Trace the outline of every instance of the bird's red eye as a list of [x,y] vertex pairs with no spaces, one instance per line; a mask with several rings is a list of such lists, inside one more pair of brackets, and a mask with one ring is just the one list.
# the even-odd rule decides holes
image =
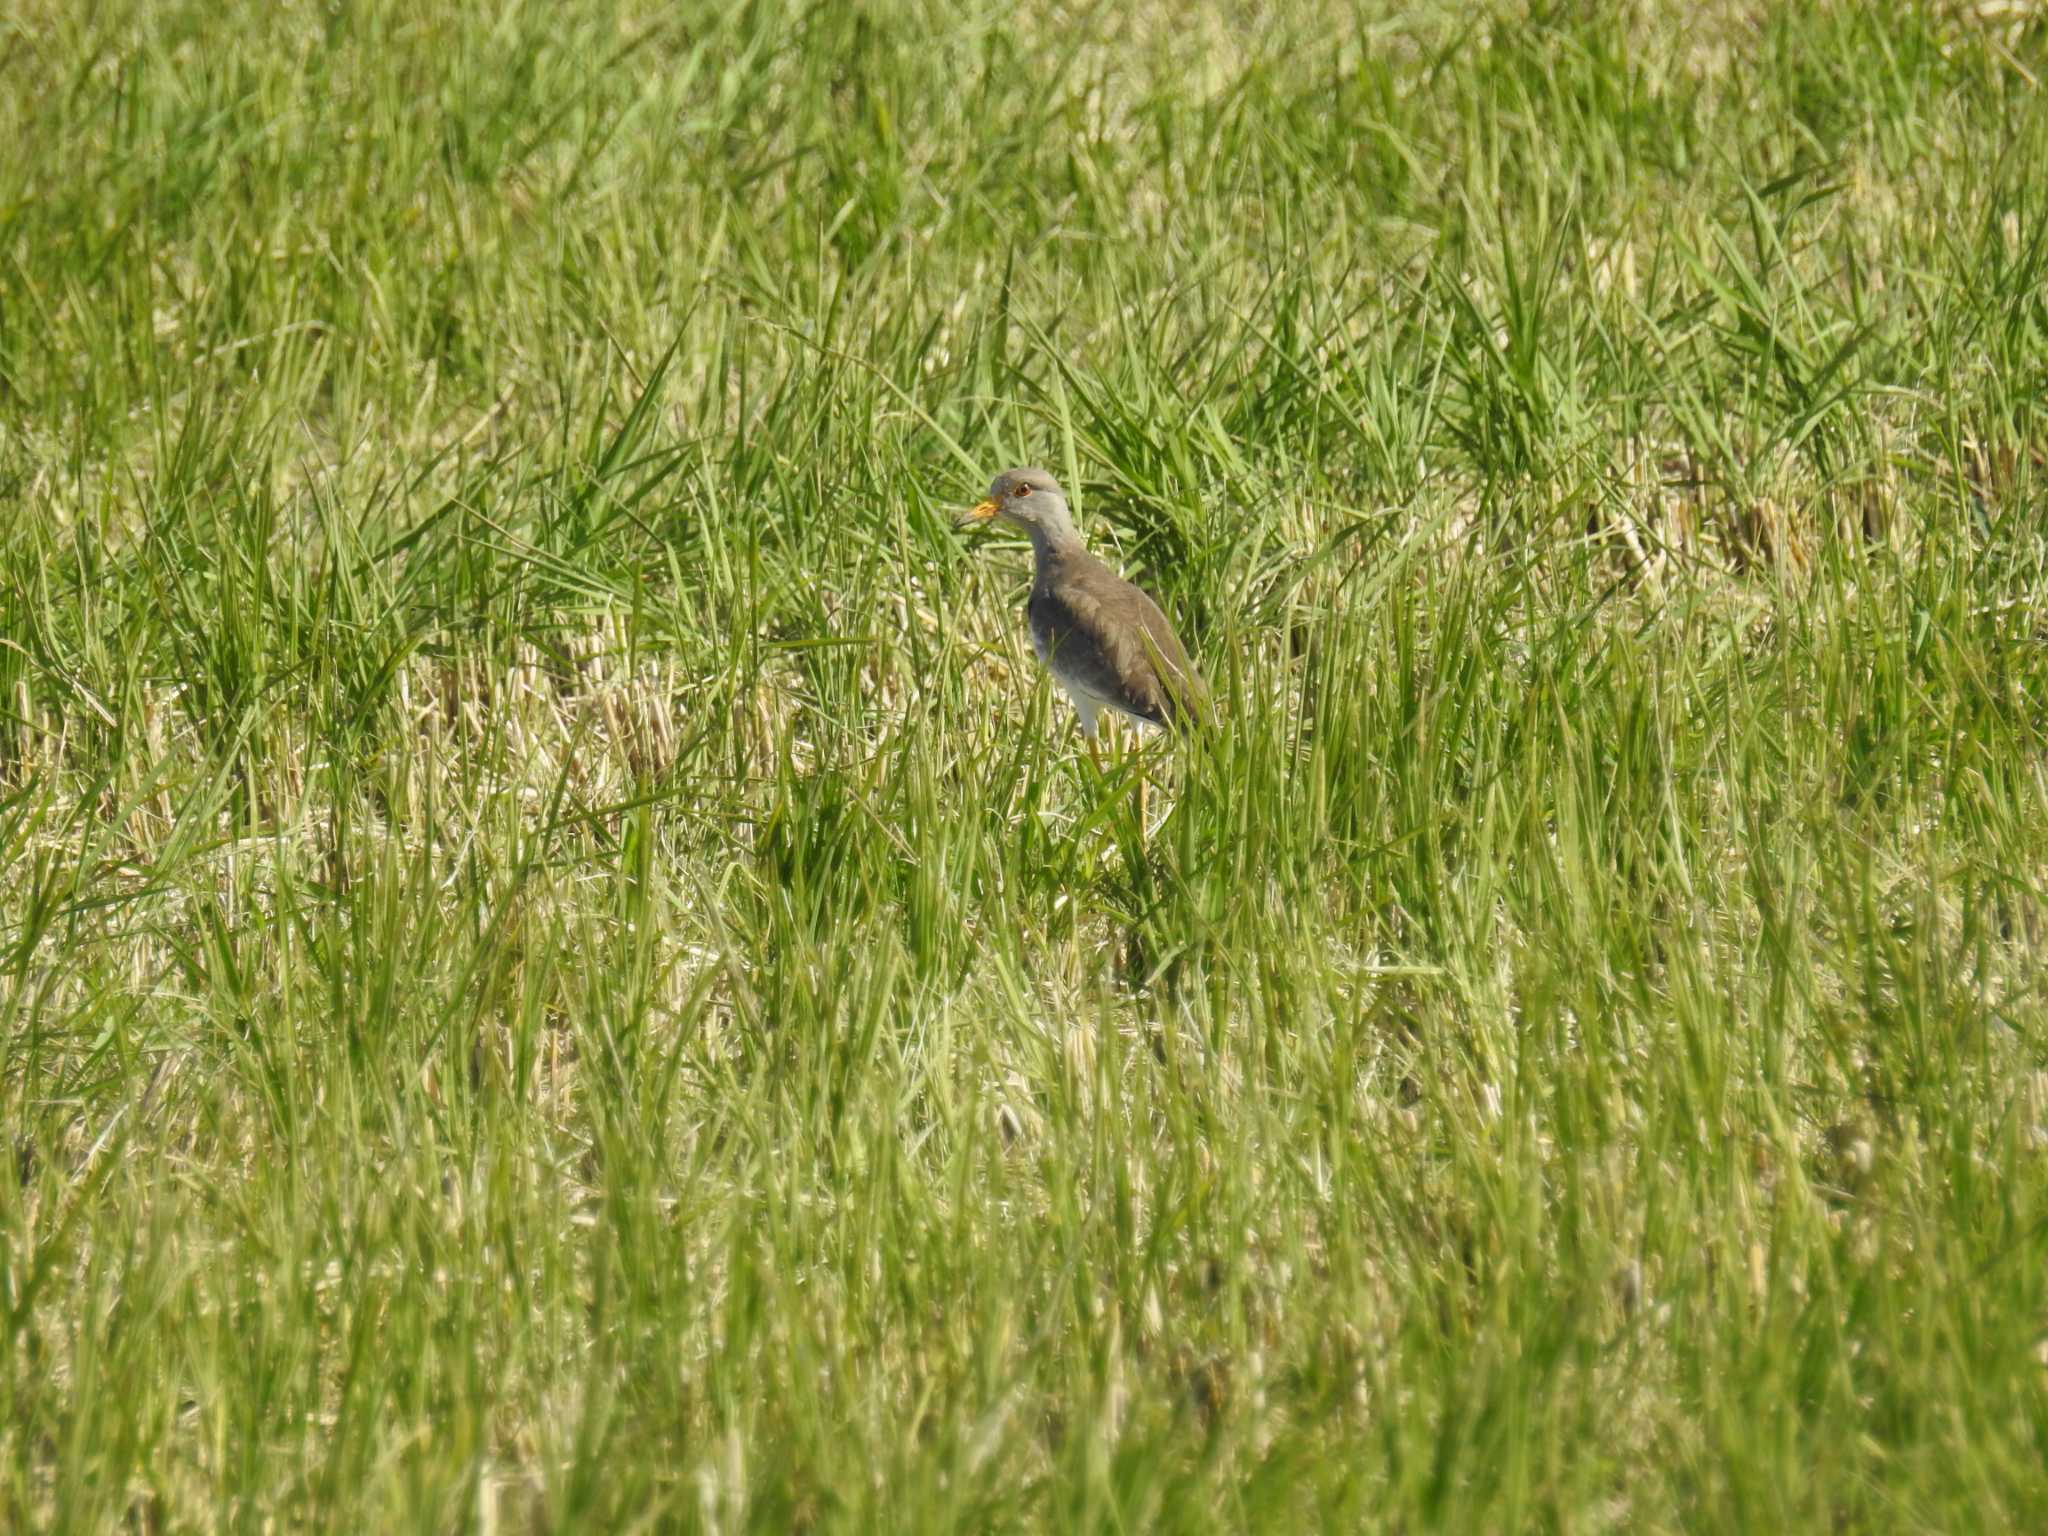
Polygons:
[[1012,497],[1022,497],[1031,494],[1032,486],[1021,482],[1012,488]]

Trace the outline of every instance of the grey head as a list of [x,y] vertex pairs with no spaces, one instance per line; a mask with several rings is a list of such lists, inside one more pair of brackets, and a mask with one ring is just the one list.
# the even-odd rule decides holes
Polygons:
[[1079,539],[1060,484],[1049,472],[1032,466],[1004,470],[991,482],[988,497],[967,513],[968,521],[985,523],[997,519],[1024,529],[1039,548]]

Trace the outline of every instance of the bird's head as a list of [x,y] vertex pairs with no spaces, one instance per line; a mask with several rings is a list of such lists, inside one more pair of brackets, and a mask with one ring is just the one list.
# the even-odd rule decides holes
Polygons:
[[1071,528],[1071,518],[1061,486],[1047,471],[1035,468],[1014,468],[1003,471],[992,481],[987,498],[965,514],[967,523],[983,524],[998,519],[1032,532],[1052,532]]

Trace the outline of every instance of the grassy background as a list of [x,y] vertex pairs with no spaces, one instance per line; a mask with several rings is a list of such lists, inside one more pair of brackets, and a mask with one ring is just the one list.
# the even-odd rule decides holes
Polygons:
[[[0,19],[0,1340],[0,1527],[61,1530],[2001,1530],[2048,1508],[2048,716],[2048,470],[2048,21],[2020,4],[1297,7],[1044,4],[17,0]],[[1126,761],[1096,776],[1023,642],[1021,546],[960,539],[948,518],[1011,461],[1057,469],[1097,547],[1160,592],[1225,703],[1214,738],[1154,762],[1165,820],[1141,843]]]

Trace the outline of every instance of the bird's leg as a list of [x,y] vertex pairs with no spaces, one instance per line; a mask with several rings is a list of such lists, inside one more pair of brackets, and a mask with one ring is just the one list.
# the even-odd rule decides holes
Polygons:
[[1099,778],[1103,770],[1102,762],[1097,743],[1097,731],[1093,728],[1084,728],[1084,739],[1087,751],[1096,772]]
[[1128,764],[1136,767],[1137,775],[1134,790],[1136,801],[1138,838],[1141,848],[1146,838],[1147,784],[1137,730],[1120,719],[1114,722],[1117,729],[1115,740],[1117,766],[1121,769]]

